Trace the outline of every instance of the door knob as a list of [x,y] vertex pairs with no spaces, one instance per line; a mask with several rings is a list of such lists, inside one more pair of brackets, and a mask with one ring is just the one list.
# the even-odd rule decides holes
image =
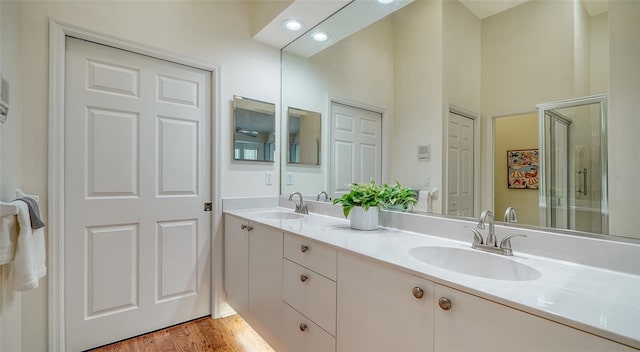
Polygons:
[[451,309],[452,305],[451,301],[449,299],[445,297],[441,297],[440,299],[439,297],[438,303],[441,309],[447,311]]

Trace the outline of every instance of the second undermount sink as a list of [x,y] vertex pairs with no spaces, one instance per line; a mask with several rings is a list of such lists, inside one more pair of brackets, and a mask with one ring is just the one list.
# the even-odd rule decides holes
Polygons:
[[267,211],[265,212],[258,213],[257,212],[256,217],[264,219],[270,219],[289,220],[300,219],[304,218],[304,215],[302,214],[292,212],[280,211]]
[[535,280],[543,276],[538,270],[528,265],[520,263],[509,258],[494,254],[485,253],[471,249],[441,246],[422,246],[410,249],[409,254],[414,258],[427,264],[439,267],[448,270],[464,274],[492,279],[512,281],[524,281]]

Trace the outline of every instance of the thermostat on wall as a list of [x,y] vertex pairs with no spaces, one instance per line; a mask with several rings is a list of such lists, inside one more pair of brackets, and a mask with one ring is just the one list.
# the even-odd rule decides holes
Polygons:
[[418,161],[421,162],[429,162],[431,159],[431,146],[430,144],[428,145],[423,145],[418,147]]

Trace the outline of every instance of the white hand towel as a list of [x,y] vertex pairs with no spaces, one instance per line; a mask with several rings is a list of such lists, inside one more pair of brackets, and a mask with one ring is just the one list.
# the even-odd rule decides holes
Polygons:
[[414,211],[427,212],[431,212],[431,192],[429,191],[420,190],[419,192],[418,199],[417,203],[414,205],[413,209]]
[[15,246],[18,234],[17,220],[15,215],[0,215],[0,265],[10,263],[14,258],[15,250]]
[[19,226],[19,232],[17,240],[17,245],[15,253],[13,278],[12,283],[13,290],[22,291],[37,288],[39,285],[39,279],[46,275],[45,241],[43,227],[32,231],[28,205],[21,201],[15,202],[18,208],[18,213],[17,217]]

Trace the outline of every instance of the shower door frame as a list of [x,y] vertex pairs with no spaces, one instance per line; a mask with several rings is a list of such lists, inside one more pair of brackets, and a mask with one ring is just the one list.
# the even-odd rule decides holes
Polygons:
[[538,112],[540,160],[539,161],[540,176],[541,174],[539,196],[540,224],[544,226],[550,226],[550,217],[547,213],[551,206],[551,200],[547,193],[549,185],[546,179],[547,171],[546,148],[545,117],[548,111],[551,110],[595,104],[599,104],[600,110],[600,148],[601,172],[601,204],[600,208],[602,228],[601,234],[607,235],[609,227],[608,221],[609,209],[608,200],[609,196],[608,191],[608,162],[607,133],[607,124],[608,94],[595,95],[540,104],[536,105]]

